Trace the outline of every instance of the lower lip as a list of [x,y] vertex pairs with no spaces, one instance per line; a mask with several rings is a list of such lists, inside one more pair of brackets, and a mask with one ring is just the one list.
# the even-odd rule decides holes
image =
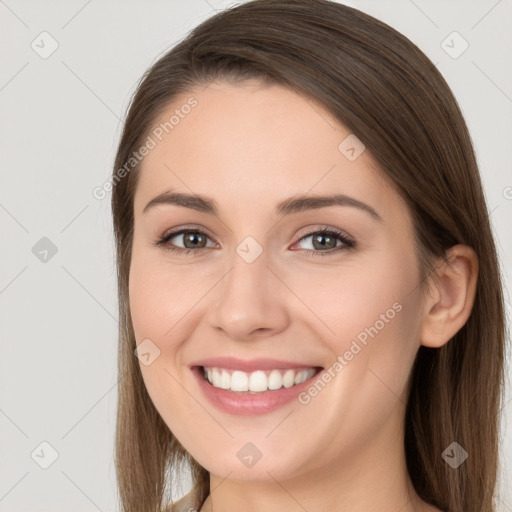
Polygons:
[[272,412],[292,401],[297,398],[299,394],[310,386],[312,381],[317,378],[320,372],[318,372],[309,379],[304,382],[288,388],[283,387],[277,390],[269,390],[265,392],[251,393],[253,392],[236,392],[215,387],[202,377],[203,369],[199,367],[193,367],[192,371],[196,378],[202,391],[208,400],[215,406],[222,411],[231,414],[251,416]]

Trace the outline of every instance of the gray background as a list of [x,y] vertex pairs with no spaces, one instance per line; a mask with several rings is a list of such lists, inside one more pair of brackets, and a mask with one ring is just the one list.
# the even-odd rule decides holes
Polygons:
[[[117,313],[109,196],[100,201],[94,198],[91,191],[109,178],[125,109],[140,76],[165,50],[213,12],[234,3],[211,0],[167,1],[46,1],[0,0],[0,104],[1,156],[0,217],[2,232],[0,279],[1,320],[0,325],[0,511],[116,511],[113,441],[117,387],[116,351]],[[509,225],[512,211],[512,65],[512,1],[354,0],[348,3],[390,24],[415,42],[436,64],[452,88],[463,111],[474,141],[499,249],[506,287],[510,288],[512,241]],[[512,512],[511,433],[512,405],[508,388],[503,415],[502,473],[498,509]],[[54,54],[45,56],[54,41],[59,45]],[[464,53],[457,55],[464,47],[464,39],[470,45]],[[507,315],[511,308],[507,291]]]

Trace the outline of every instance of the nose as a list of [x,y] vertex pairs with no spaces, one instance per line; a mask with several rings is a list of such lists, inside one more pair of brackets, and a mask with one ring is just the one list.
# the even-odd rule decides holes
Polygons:
[[231,265],[229,270],[216,287],[214,304],[210,310],[209,322],[214,329],[221,330],[233,340],[248,341],[277,334],[285,329],[289,322],[289,316],[287,308],[287,299],[286,294],[290,292],[279,278],[274,270],[269,267],[269,263],[264,251],[256,260],[250,263],[246,261],[236,253],[230,261]]

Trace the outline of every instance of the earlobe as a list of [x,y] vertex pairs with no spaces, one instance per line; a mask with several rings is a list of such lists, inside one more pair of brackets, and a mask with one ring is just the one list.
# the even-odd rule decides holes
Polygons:
[[423,346],[438,348],[445,344],[463,327],[470,315],[474,302],[478,273],[478,258],[474,250],[468,246],[460,244],[452,247],[447,251],[447,257],[448,263],[443,260],[430,280],[428,297],[425,301],[424,316],[420,339]]

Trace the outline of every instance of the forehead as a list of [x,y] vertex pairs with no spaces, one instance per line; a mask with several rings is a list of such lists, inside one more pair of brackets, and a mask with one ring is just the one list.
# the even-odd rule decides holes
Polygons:
[[204,88],[197,88],[176,98],[156,121],[150,135],[156,144],[144,158],[135,196],[135,211],[139,214],[149,200],[171,188],[188,193],[203,194],[216,197],[221,206],[234,202],[243,207],[253,206],[259,210],[272,207],[283,198],[302,194],[345,193],[372,204],[375,208],[402,207],[399,196],[390,185],[370,153],[365,150],[354,161],[353,157],[362,149],[354,135],[319,104],[285,87],[278,85],[263,85],[255,79],[234,85],[226,82],[215,82]]

